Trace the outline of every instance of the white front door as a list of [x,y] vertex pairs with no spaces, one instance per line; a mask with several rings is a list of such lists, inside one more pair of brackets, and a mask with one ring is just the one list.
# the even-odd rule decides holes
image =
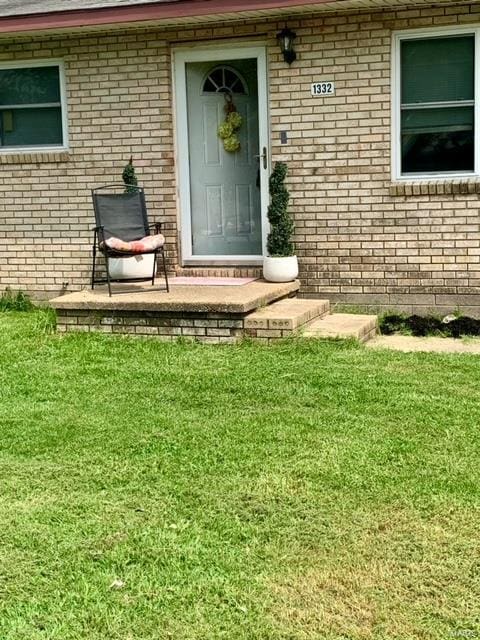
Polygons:
[[[267,182],[268,176],[266,137],[266,97],[262,98],[266,83],[260,81],[260,73],[264,70],[262,50],[241,49],[240,51],[195,51],[176,53],[177,153],[179,166],[183,263],[255,263],[262,258],[265,239],[265,207],[268,202]],[[241,146],[236,151],[226,150],[218,132],[229,110],[235,110],[242,118],[241,126],[235,133]]]

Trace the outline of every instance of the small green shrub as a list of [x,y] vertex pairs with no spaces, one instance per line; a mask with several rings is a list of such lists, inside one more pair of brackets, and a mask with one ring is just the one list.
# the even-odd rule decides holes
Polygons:
[[451,337],[458,338],[466,335],[473,336],[480,336],[480,320],[465,316],[461,316],[445,325],[449,329]]
[[402,314],[398,313],[387,313],[379,318],[379,325],[382,335],[391,335],[401,331],[405,328],[405,324],[406,316]]
[[13,311],[32,311],[35,307],[30,298],[24,291],[14,291],[8,287],[0,296],[0,312]]
[[448,329],[448,325],[442,322],[439,318],[432,316],[422,317],[415,314],[407,318],[405,322],[407,329],[409,329],[413,336],[421,336],[436,335],[445,333],[445,329]]

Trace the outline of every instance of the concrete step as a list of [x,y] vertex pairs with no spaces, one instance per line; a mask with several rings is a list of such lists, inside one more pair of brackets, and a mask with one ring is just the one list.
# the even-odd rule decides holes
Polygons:
[[254,335],[258,337],[281,337],[293,332],[307,323],[328,313],[330,305],[328,300],[323,300],[292,298],[286,298],[264,307],[259,308],[244,318],[244,327],[250,335]]
[[378,323],[377,316],[373,315],[363,315],[335,313],[318,319],[313,320],[304,326],[302,333],[303,337],[322,338],[353,338],[358,340],[364,342],[375,336],[377,332]]

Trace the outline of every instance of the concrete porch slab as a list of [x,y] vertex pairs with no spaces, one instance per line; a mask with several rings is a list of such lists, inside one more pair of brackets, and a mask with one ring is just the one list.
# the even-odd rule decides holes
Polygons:
[[279,284],[258,280],[241,286],[171,286],[169,293],[162,289],[162,285],[152,287],[146,284],[113,285],[115,293],[110,298],[105,286],[99,287],[93,291],[89,289],[60,296],[50,301],[51,306],[57,310],[114,311],[146,311],[169,312],[211,313],[245,314],[253,310],[285,297],[295,295],[301,284],[297,281]]

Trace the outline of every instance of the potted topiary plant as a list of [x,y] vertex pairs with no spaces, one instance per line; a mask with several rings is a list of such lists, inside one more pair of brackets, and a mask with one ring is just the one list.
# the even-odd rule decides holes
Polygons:
[[287,282],[295,280],[298,275],[298,261],[292,241],[293,227],[293,221],[288,212],[289,193],[285,186],[285,180],[287,173],[287,165],[282,162],[277,162],[269,180],[269,189],[271,200],[267,214],[270,225],[270,232],[267,239],[267,250],[269,255],[264,258],[263,273],[265,280],[273,282]]
[[122,179],[125,185],[125,193],[136,193],[138,185],[138,181],[133,163],[133,157],[131,156],[128,163],[125,167],[122,174]]
[[[152,274],[154,262],[154,254],[146,254],[142,255],[120,258],[109,257],[109,269],[112,279],[120,280],[124,279],[141,278],[148,278]],[[130,157],[128,164],[125,167],[122,174],[122,179],[125,185],[125,194],[137,192],[138,181],[133,163],[133,157]]]

